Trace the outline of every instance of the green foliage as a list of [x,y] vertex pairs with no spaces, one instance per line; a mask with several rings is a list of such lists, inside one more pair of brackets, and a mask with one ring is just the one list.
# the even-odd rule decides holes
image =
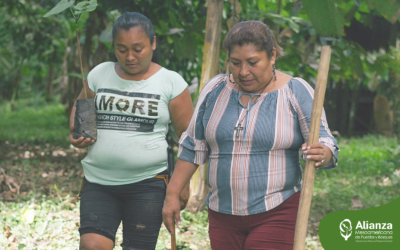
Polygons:
[[20,100],[17,104],[18,109],[14,111],[10,111],[7,103],[0,106],[0,115],[2,118],[0,121],[0,141],[19,142],[31,141],[32,142],[56,142],[64,144],[68,143],[68,132],[69,130],[68,119],[65,115],[65,109],[63,105],[56,102],[49,105],[34,105],[34,100],[25,103]]
[[[5,7],[0,9],[0,85],[4,99],[44,94],[46,90],[45,80],[50,70],[50,63],[56,66],[56,73],[59,77],[53,81],[54,89],[59,90],[63,58],[65,52],[74,47],[74,30],[71,14],[63,11],[70,7],[75,18],[80,18],[78,29],[84,31],[99,26],[100,21],[88,23],[89,11],[96,10],[89,15],[103,13],[107,18],[97,19],[106,24],[106,28],[95,34],[88,43],[84,34],[80,37],[81,45],[91,44],[88,62],[95,64],[102,60],[114,60],[111,39],[111,27],[116,18],[126,10],[141,12],[152,20],[157,36],[157,47],[160,64],[169,69],[179,72],[187,82],[200,78],[204,40],[204,30],[206,13],[205,0],[189,1],[182,0],[166,1],[162,0],[148,1],[130,1],[126,2],[100,1],[98,6],[95,0],[77,2],[72,0],[62,0],[55,7],[47,2],[39,4],[32,0],[26,0],[12,4],[12,1],[6,1]],[[316,77],[319,54],[320,36],[327,35],[343,34],[343,26],[349,25],[354,18],[367,26],[371,16],[381,15],[390,21],[394,16],[392,12],[397,11],[398,4],[378,4],[379,0],[369,0],[347,1],[343,0],[305,1],[288,1],[240,0],[242,10],[240,14],[240,20],[260,20],[266,23],[273,29],[280,44],[284,49],[286,56],[278,61],[278,68],[290,74],[304,78],[312,83]],[[388,69],[400,72],[400,66],[385,51],[367,52],[357,44],[342,38],[332,42],[333,51],[330,75],[335,82],[342,81],[348,82],[352,88],[359,79],[374,92],[382,83],[388,81]],[[228,30],[226,22],[232,15],[233,5],[225,0],[224,7],[221,43]],[[108,50],[107,57],[96,58],[99,46],[105,46]],[[70,72],[66,74],[74,74],[72,53],[66,58]],[[226,52],[221,52],[221,69],[223,66]],[[19,79],[19,84],[15,86],[14,81]],[[51,18],[41,18],[42,15]],[[55,60],[51,59],[56,54]],[[278,1],[281,5],[278,9]]]
[[196,77],[200,80],[204,40],[205,17],[206,9],[204,0],[194,1],[191,4],[186,1],[180,0],[175,1],[164,1],[161,8],[156,8],[152,12],[148,11],[153,7],[142,4],[137,10],[149,17],[154,26],[157,37],[157,49],[161,65],[169,69],[176,71],[182,75],[186,81],[190,83]]
[[74,15],[79,15],[85,12],[90,12],[95,10],[98,4],[97,5],[97,0],[92,0],[88,1],[84,1],[79,3],[75,6],[74,7],[75,10]]
[[343,29],[344,23],[344,14],[341,9],[337,7],[337,0],[322,0],[318,1],[312,0],[302,0],[305,12],[306,12],[317,31],[321,36],[341,36],[345,34]]
[[400,8],[400,3],[399,1],[385,0],[365,0],[361,2],[367,3],[370,10],[372,10],[376,9],[377,12],[386,19],[391,22],[394,23],[399,20],[398,12]]
[[56,6],[43,16],[43,17],[47,17],[58,14],[69,8],[70,8],[76,22],[78,22],[80,15],[86,12],[90,12],[95,10],[98,4],[97,5],[97,0],[84,1],[80,2],[74,6],[75,0],[70,1],[68,0],[61,0]]
[[[314,193],[312,210],[310,214],[321,214],[313,218],[314,223],[319,221],[324,214],[339,210],[344,210],[366,208],[370,208],[382,205],[395,199],[400,196],[400,158],[393,153],[399,146],[399,141],[395,138],[388,138],[381,136],[370,135],[358,138],[343,139],[339,140],[340,151],[339,156],[338,167],[334,169],[318,171],[316,173],[316,180],[314,186]],[[355,204],[356,200],[362,203],[361,207]]]
[[352,89],[360,83],[374,92],[384,83],[388,81],[389,69],[400,73],[400,63],[395,60],[392,55],[383,50],[368,52],[357,43],[341,38],[325,38],[324,35],[339,36],[343,35],[343,26],[360,13],[364,15],[370,12],[370,6],[365,1],[357,5],[355,1],[344,1],[338,0],[314,1],[309,0],[300,2],[303,4],[282,1],[281,14],[276,14],[276,3],[264,1],[263,6],[268,11],[262,11],[254,4],[247,4],[247,11],[241,14],[242,20],[259,20],[265,23],[274,31],[279,44],[284,50],[285,56],[277,61],[277,68],[291,75],[301,77],[313,84],[317,76],[320,47],[325,42],[329,42],[332,48],[332,52],[329,76],[332,82],[345,82]]
[[344,34],[343,26],[354,17],[359,21],[362,21],[360,13],[369,13],[373,12],[380,15],[390,22],[394,23],[399,20],[398,12],[400,8],[400,2],[388,0],[359,0],[355,1],[339,0],[322,0],[318,1],[312,0],[302,0],[304,9],[317,31],[322,36],[342,37]]
[[69,8],[73,6],[75,1],[61,0],[56,6],[43,16],[44,17],[48,17],[52,15],[58,14]]
[[57,58],[53,61],[54,52],[63,54],[66,48],[65,40],[59,39],[55,39],[55,37],[67,37],[67,32],[63,29],[59,29],[59,22],[62,18],[52,20],[40,17],[45,13],[45,8],[49,6],[45,3],[39,3],[33,0],[26,0],[24,1],[2,1],[0,11],[0,34],[6,34],[1,36],[0,41],[0,83],[1,93],[0,100],[4,99],[13,101],[21,97],[30,97],[43,94],[45,91],[45,79],[50,67],[50,63],[57,63],[61,61],[61,58]]
[[[341,155],[345,161],[344,163],[346,167],[339,171],[344,174],[353,173],[357,175],[364,175],[386,177],[391,175],[400,165],[400,158],[392,154],[392,150],[398,147],[399,145],[397,138],[386,138],[382,136],[370,135],[360,138],[354,138],[340,141]],[[386,168],[382,168],[382,166],[386,166]]]

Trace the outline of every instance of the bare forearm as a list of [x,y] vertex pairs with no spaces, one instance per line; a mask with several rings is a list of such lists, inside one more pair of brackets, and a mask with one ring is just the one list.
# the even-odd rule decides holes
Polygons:
[[167,189],[166,194],[168,196],[173,196],[178,197],[181,192],[185,186],[189,181],[191,177],[197,169],[198,165],[179,159],[178,158],[173,175]]
[[169,109],[173,126],[175,130],[176,135],[180,138],[182,133],[186,130],[189,124],[194,110],[193,109],[191,98],[188,89],[186,88],[181,94],[170,101],[169,105]]
[[174,126],[175,133],[177,136],[179,140],[182,134],[187,128],[190,122],[191,115],[190,113],[190,117],[188,114],[188,117],[186,119],[182,119],[178,121],[180,122],[175,121],[178,119],[173,119],[172,122],[173,128]]

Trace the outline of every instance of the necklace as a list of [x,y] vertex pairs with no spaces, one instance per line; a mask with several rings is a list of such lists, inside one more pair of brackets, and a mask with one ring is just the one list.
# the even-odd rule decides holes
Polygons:
[[[238,138],[240,134],[240,131],[246,128],[246,126],[244,127],[241,126],[241,124],[246,117],[248,116],[250,109],[254,106],[265,89],[271,82],[275,75],[275,72],[269,81],[262,89],[259,93],[254,94],[250,94],[246,93],[246,94],[250,95],[247,107],[245,116],[240,120],[239,120],[238,124],[234,129],[236,133],[236,138]],[[238,101],[240,105],[241,104],[241,99],[240,101],[241,96],[245,93],[241,93],[238,85]],[[239,104],[238,106],[238,116],[240,119],[240,106]],[[253,96],[257,96],[256,101],[255,99],[253,103],[251,103],[251,100],[255,97]],[[245,120],[248,121],[248,119]]]

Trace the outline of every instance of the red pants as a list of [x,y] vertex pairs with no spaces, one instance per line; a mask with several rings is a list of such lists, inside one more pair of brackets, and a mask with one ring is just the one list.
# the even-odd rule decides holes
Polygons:
[[295,227],[299,202],[300,194],[301,193],[297,192],[279,206],[269,211],[255,215],[243,216],[229,215],[216,212],[208,209],[209,221],[209,233],[212,250],[272,250],[292,250],[293,246]]

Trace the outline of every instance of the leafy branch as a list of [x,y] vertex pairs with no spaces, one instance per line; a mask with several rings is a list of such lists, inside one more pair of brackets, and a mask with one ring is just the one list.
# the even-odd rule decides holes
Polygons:
[[82,82],[84,93],[85,98],[87,98],[87,94],[86,89],[84,83],[84,76],[82,62],[78,31],[78,22],[82,13],[94,11],[98,5],[96,0],[83,1],[78,3],[74,6],[75,2],[75,0],[70,1],[66,0],[61,0],[57,5],[52,8],[49,12],[44,15],[44,17],[47,17],[58,14],[69,8],[75,20],[76,28],[77,47],[80,60],[80,65]]

